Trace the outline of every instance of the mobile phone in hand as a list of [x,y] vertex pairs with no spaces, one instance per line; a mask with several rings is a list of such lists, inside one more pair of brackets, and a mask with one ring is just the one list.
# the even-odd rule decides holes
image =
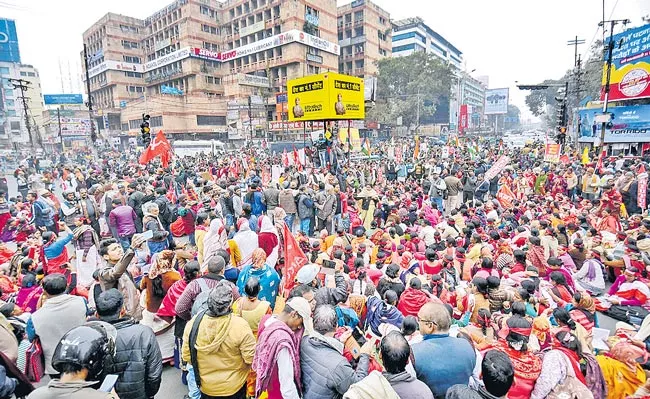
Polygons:
[[99,389],[99,391],[104,392],[111,392],[115,385],[117,381],[118,377],[118,375],[112,374],[108,374],[104,379]]
[[144,232],[143,231],[142,235],[141,235],[144,240],[149,240],[153,238],[153,230],[148,230]]

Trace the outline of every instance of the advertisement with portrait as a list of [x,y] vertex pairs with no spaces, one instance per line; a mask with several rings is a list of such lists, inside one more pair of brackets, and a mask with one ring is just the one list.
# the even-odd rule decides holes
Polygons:
[[339,119],[346,120],[365,119],[364,83],[362,78],[333,73],[325,73],[292,80],[288,82],[289,121],[319,120],[332,120]]
[[507,110],[509,99],[509,88],[501,88],[499,89],[490,89],[486,90],[485,95],[485,103],[484,114],[487,115],[503,114],[507,114],[508,110]]
[[[624,100],[644,98],[650,97],[650,24],[640,27],[634,28],[613,36],[614,47],[612,54],[609,101],[616,100]],[[605,61],[602,82],[604,88],[606,82],[607,66]],[[604,90],[601,90],[601,100],[604,100]]]
[[[650,105],[639,105],[635,106],[630,106],[610,107],[608,111],[612,114],[611,128],[606,128],[605,135],[605,143],[625,143],[650,142]],[[597,116],[602,114],[601,108],[579,109],[577,123],[579,134],[579,142],[586,143],[592,143],[599,140],[601,136],[602,123],[596,121]]]

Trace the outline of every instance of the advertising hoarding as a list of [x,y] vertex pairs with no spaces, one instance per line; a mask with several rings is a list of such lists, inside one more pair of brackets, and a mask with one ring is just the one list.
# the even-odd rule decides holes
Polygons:
[[[125,62],[116,61],[108,60],[94,67],[89,69],[89,77],[91,78],[96,76],[105,71],[110,70],[125,71],[143,73],[144,71],[144,65],[140,64]],[[84,78],[85,81],[85,75]]]
[[81,94],[45,94],[43,96],[45,105],[57,105],[78,104],[83,104],[83,99]]
[[362,78],[333,73],[324,73],[291,80],[288,83],[289,121],[329,120],[340,119],[346,120],[351,119],[365,119],[364,83]]
[[241,85],[259,87],[266,88],[270,87],[270,81],[267,77],[245,74],[238,74],[238,83]]
[[[612,54],[612,59],[609,100],[624,100],[650,97],[650,24],[640,27],[634,28],[613,36],[614,48]],[[602,84],[605,85],[607,65],[604,63]],[[604,99],[604,91],[602,89],[601,100]]]
[[[611,129],[606,129],[605,136],[605,143],[625,143],[650,142],[650,105],[639,105],[635,106],[630,106],[610,107],[609,111],[613,116]],[[591,109],[582,109],[578,111],[578,119],[577,123],[579,131],[579,142],[590,143],[600,139],[602,124],[596,121],[597,117],[602,114],[601,108],[593,108]]]
[[21,63],[19,48],[16,26],[14,20],[6,19],[0,19],[0,61],[4,62]]
[[507,114],[507,108],[509,100],[509,88],[501,88],[499,89],[490,89],[486,90],[485,95],[485,101],[484,114],[487,115],[503,114]]

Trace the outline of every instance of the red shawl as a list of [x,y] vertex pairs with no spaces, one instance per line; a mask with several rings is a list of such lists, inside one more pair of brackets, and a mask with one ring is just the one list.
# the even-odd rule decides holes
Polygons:
[[559,351],[566,355],[570,360],[576,378],[580,380],[586,387],[587,384],[585,378],[579,366],[579,358],[575,352],[558,344],[557,343],[557,347],[553,348]]
[[268,257],[272,253],[274,248],[279,244],[278,238],[276,234],[269,232],[262,232],[258,234],[258,243],[259,247],[263,249]]
[[176,303],[187,286],[187,282],[183,279],[177,281],[170,287],[165,296],[158,310],[157,315],[160,317],[176,317],[175,307]]
[[401,294],[397,308],[405,317],[411,315],[416,317],[420,309],[423,305],[431,301],[431,298],[424,292],[420,290],[409,287]]
[[527,256],[527,260],[531,262],[537,269],[540,277],[545,277],[546,275],[547,264],[544,255],[544,249],[540,246],[533,245],[528,249]]

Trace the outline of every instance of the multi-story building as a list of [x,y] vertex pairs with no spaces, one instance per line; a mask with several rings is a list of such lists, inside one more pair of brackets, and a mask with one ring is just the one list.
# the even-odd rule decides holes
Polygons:
[[392,57],[406,56],[418,51],[423,51],[433,54],[449,63],[459,69],[461,68],[463,63],[462,52],[455,47],[447,40],[428,26],[420,17],[392,21]]
[[[152,130],[162,129],[177,139],[210,138],[226,138],[227,103],[234,101],[244,105],[251,96],[263,97],[265,103],[260,114],[260,130],[266,130],[266,119],[275,117],[275,92],[286,91],[287,79],[337,69],[339,49],[336,39],[336,0],[232,0],[225,2],[214,0],[178,0],[142,21],[109,13],[85,32],[84,39],[96,64],[90,66],[91,86],[95,107],[102,113],[119,111],[120,119],[118,129],[133,136],[138,134],[143,113],[150,114]],[[110,131],[116,125],[108,118]],[[230,139],[241,138],[232,131]]]
[[[38,71],[33,66],[21,63],[16,26],[14,20],[0,19],[0,33],[4,39],[0,45],[0,147],[7,148],[25,148],[24,144],[32,142],[38,144],[41,138],[43,103],[40,79]],[[28,131],[28,125],[31,132],[31,137]],[[25,104],[27,109],[27,116],[25,110]]]
[[461,99],[460,104],[465,104],[469,106],[469,116],[468,120],[470,128],[477,128],[481,126],[484,115],[485,91],[487,87],[479,80],[473,77],[468,73],[463,71],[460,75],[460,79],[457,88],[461,92],[457,93],[457,98]]
[[338,41],[341,48],[341,53],[339,57],[339,73],[363,77],[377,75],[377,62],[384,57],[390,57],[392,53],[390,14],[369,0],[356,0],[348,4],[338,7],[337,13]]

